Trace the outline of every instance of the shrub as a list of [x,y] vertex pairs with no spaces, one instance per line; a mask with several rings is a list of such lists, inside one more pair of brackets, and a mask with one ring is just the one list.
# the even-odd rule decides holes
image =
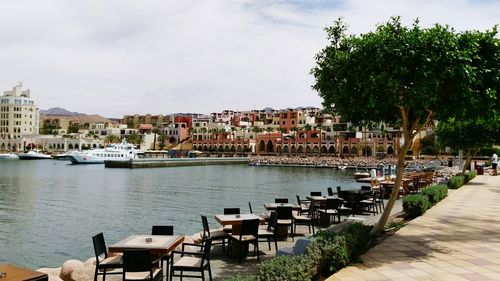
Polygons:
[[235,276],[231,277],[225,280],[228,281],[256,281],[256,277],[254,276],[241,276],[238,274]]
[[308,273],[308,268],[309,264],[304,261],[308,261],[302,256],[278,256],[268,261],[261,263],[258,267],[257,281],[310,281],[311,277]]
[[458,176],[454,176],[450,179],[448,184],[448,188],[453,189],[457,189],[464,185],[465,181],[465,177],[462,175]]
[[343,236],[345,236],[351,262],[360,262],[359,257],[364,253],[370,248],[372,242],[372,238],[369,234],[372,228],[372,226],[365,225],[361,223],[353,223],[348,226],[342,233]]
[[345,237],[341,235],[334,235],[332,236],[326,236],[318,237],[317,242],[321,248],[322,252],[323,260],[321,264],[321,273],[324,275],[328,275],[337,271],[346,266],[349,262],[349,253]]
[[422,194],[423,195],[427,197],[430,204],[433,205],[434,205],[441,200],[441,193],[439,189],[434,186],[433,186],[423,189]]
[[447,197],[448,191],[448,187],[446,185],[442,184],[437,184],[439,185],[435,185],[435,188],[439,190],[440,192],[440,200],[445,199],[443,198]]
[[428,199],[427,196],[417,194],[415,195],[409,195],[403,198],[403,210],[405,211],[407,218],[413,218],[417,217],[421,215],[428,209],[430,204]]

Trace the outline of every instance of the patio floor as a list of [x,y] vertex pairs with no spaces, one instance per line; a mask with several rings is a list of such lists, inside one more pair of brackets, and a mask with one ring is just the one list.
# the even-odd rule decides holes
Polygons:
[[349,266],[328,278],[327,281],[340,280],[340,281],[391,280],[500,280],[500,215],[500,177],[485,175],[478,176],[469,183],[457,190],[450,190],[448,197],[429,210],[422,216],[412,221],[398,232],[370,250],[362,257],[363,263]]

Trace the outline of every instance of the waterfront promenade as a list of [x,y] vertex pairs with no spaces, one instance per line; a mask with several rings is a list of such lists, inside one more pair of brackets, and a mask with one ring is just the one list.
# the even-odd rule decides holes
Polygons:
[[362,257],[363,263],[349,266],[328,278],[327,281],[410,280],[500,280],[500,215],[500,177],[485,175],[477,177],[467,184],[457,190],[450,190],[448,197],[429,210],[422,216],[412,221],[405,227],[370,250]]

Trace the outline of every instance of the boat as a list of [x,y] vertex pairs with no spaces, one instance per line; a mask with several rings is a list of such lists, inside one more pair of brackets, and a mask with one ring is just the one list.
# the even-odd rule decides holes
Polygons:
[[10,153],[0,153],[0,160],[19,159],[18,155],[14,154],[16,153],[8,152]]
[[66,151],[68,152],[58,154],[51,156],[55,159],[60,160],[69,160],[69,158],[68,156],[73,154],[77,154],[80,152],[78,151]]
[[115,144],[111,144],[104,148],[100,149],[94,149],[87,151],[76,152],[65,156],[70,160],[72,164],[104,164],[104,160],[124,160],[137,159],[139,151],[135,150],[133,145],[126,142],[124,139],[121,143]]
[[52,159],[52,157],[50,155],[42,153],[40,150],[34,149],[24,153],[22,153],[18,154],[19,159],[22,160],[37,160]]

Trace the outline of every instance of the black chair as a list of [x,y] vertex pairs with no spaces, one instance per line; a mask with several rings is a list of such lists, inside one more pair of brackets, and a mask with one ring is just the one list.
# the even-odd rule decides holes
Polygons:
[[329,187],[327,188],[328,196],[334,196],[334,193],[332,187]]
[[[201,215],[202,222],[203,228],[202,237],[202,241],[209,239],[211,240],[211,245],[222,245],[223,249],[225,252],[225,248],[226,240],[230,237],[228,233],[222,230],[223,229],[210,230],[207,217],[203,215]],[[215,244],[214,241],[215,241],[218,240],[221,242]]]
[[[278,206],[276,210],[277,216],[277,227],[281,226],[285,226],[290,228],[290,234],[292,238],[292,240],[294,240],[293,229],[293,216],[292,207],[290,206]],[[286,239],[288,236],[288,232],[287,230],[287,234]]]
[[[174,227],[169,225],[154,225],[153,227],[152,225],[152,230],[151,234],[154,235],[167,235],[172,236],[174,233]],[[169,272],[170,254],[166,254],[168,255],[163,255],[161,256],[162,266],[164,261],[166,265],[165,267],[166,269],[165,274],[167,277]]]
[[315,232],[313,223],[313,219],[312,217],[314,213],[314,208],[315,208],[314,204],[309,204],[309,208],[305,215],[303,214],[296,214],[298,215],[293,214],[293,219],[294,233],[296,233],[296,226],[299,225],[307,225],[309,230],[309,233],[311,233],[311,226],[313,235],[315,235]]
[[286,198],[275,198],[275,203],[283,203],[281,204],[289,203],[289,200]]
[[310,192],[310,196],[322,196],[322,192]]
[[224,213],[225,215],[240,214],[240,208],[224,208]]
[[[224,208],[224,215],[236,215],[241,213],[240,208]],[[233,232],[232,231],[232,225],[227,225],[223,227],[223,230],[229,233]]]
[[[324,208],[320,209],[319,213],[327,218],[327,223],[329,224],[333,222],[334,224],[335,222],[335,217],[339,218],[338,219],[338,222],[340,222],[340,203],[339,199],[335,198],[328,198],[325,203]],[[333,216],[333,221],[332,219]]]
[[299,195],[296,195],[297,200],[297,204],[302,208],[299,211],[299,215],[303,215],[308,213],[309,209],[309,205],[311,204],[311,201],[307,200],[301,200]]
[[152,264],[159,264],[158,261],[153,261],[152,258],[151,251],[146,249],[136,249],[132,250],[124,250],[123,255],[123,280],[148,280],[152,281],[154,280],[158,280],[162,278],[162,267],[155,268]]
[[258,234],[259,241],[261,241],[260,238],[265,238],[268,243],[269,250],[271,250],[271,238],[274,239],[275,244],[275,248],[276,252],[278,250],[277,239],[276,225],[277,223],[277,216],[276,212],[272,212],[270,216],[269,223],[266,228],[267,229],[259,229]]
[[240,228],[239,233],[233,233],[231,237],[231,250],[236,241],[239,245],[239,253],[240,251],[239,259],[240,264],[244,255],[245,257],[247,254],[249,244],[254,244],[254,252],[257,256],[257,260],[260,261],[259,254],[258,231],[259,233],[259,219],[252,219],[250,220],[243,220]]
[[151,234],[154,235],[170,235],[170,236],[174,234],[174,227],[169,225],[162,226],[156,225],[154,226],[152,226],[152,230]]
[[337,195],[340,200],[344,200],[343,196],[342,198],[343,194],[341,188],[341,186],[338,186],[336,187],[337,191]]
[[250,214],[254,214],[253,213],[251,202],[248,202],[248,203]]
[[[113,256],[109,256],[107,250],[105,242],[103,233],[100,233],[92,237],[94,250],[96,259],[96,265],[95,270],[94,281],[98,281],[97,280],[98,275],[103,275],[103,281],[105,280],[107,274],[122,274],[122,271],[115,271],[117,269],[123,268],[122,259],[122,255]],[[109,273],[108,270],[115,270]]]
[[[210,281],[212,280],[212,276],[210,262],[210,252],[212,244],[212,239],[208,238],[201,244],[182,243],[182,251],[172,251],[171,253],[172,257],[171,261],[170,280],[172,281],[174,276],[183,278],[184,277],[191,277],[200,278],[205,281],[205,270],[208,270],[209,278]],[[201,250],[199,251],[186,251],[184,246],[197,247]],[[201,275],[189,275],[183,274],[186,272],[199,272]],[[175,255],[180,255],[176,262]],[[181,272],[178,274],[174,273],[177,271]]]

